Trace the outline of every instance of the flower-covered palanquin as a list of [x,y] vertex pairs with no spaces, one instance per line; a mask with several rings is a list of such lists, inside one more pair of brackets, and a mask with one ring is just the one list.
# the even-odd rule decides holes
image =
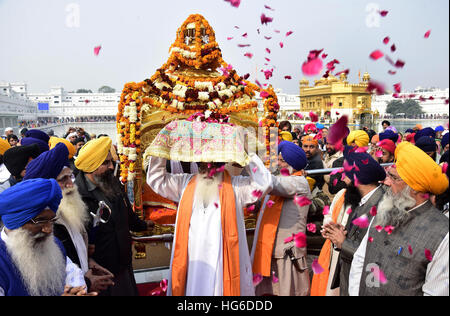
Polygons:
[[[252,127],[256,130],[260,127],[277,127],[276,119],[279,106],[273,89],[270,87],[263,92],[265,102],[264,107],[265,111],[262,121],[258,120],[258,103],[255,99],[255,94],[261,92],[261,88],[240,76],[233,68],[222,59],[222,55],[213,30],[209,24],[200,14],[190,15],[177,32],[176,40],[170,48],[168,60],[151,78],[138,83],[132,82],[125,85],[121,97],[117,116],[118,152],[120,156],[121,168],[120,176],[122,183],[134,181],[135,209],[147,218],[154,218],[143,211],[143,205],[153,201],[144,201],[145,197],[154,196],[145,182],[145,171],[143,167],[143,154],[156,136],[165,126],[174,120],[183,120],[195,113],[209,111],[230,117],[230,123],[245,127]],[[175,219],[174,207],[170,207],[170,216]],[[266,148],[269,144],[269,133],[267,128]],[[168,201],[161,201],[163,205]]]

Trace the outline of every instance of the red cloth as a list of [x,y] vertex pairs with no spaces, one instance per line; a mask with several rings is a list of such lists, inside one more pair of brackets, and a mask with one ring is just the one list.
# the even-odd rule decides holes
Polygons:
[[391,140],[389,139],[385,139],[377,143],[378,146],[386,150],[393,155],[394,155],[396,147],[395,143]]

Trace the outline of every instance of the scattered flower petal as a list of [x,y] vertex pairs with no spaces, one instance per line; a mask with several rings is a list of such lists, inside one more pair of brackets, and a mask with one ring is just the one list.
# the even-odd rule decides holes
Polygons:
[[261,24],[266,25],[274,20],[272,19],[274,18],[269,17],[264,14],[262,14],[260,18],[261,20]]
[[324,270],[318,262],[318,259],[317,258],[313,260],[312,265],[312,269],[315,275],[316,274],[321,274]]
[[261,197],[263,192],[259,190],[254,190],[252,193],[253,196],[257,198],[260,198]]
[[370,54],[370,58],[374,60],[378,60],[380,58],[384,56],[383,52],[380,51],[380,50],[376,50],[374,51]]
[[431,30],[429,30],[425,33],[424,38],[429,38],[431,33]]
[[368,216],[364,214],[360,217],[359,217],[352,221],[353,225],[357,226],[361,228],[366,228],[370,225],[369,224]]
[[307,225],[307,229],[309,232],[316,233],[316,225],[313,223],[308,223]]
[[249,205],[251,206],[247,207],[247,211],[252,212],[255,210],[255,205]]
[[376,93],[377,95],[381,95],[385,94],[385,88],[383,84],[375,81],[370,80],[368,84],[368,86],[366,90],[367,91],[372,93]]
[[234,7],[238,8],[240,6],[241,0],[225,0],[226,2],[230,2],[230,4]]
[[323,64],[321,59],[317,58],[313,59],[312,59],[303,63],[302,67],[302,71],[305,75],[310,76],[314,76],[320,73],[323,67]]
[[390,40],[390,39],[388,36],[384,38],[383,41],[384,44],[388,44]]
[[430,250],[429,249],[425,249],[425,251],[424,251],[426,259],[431,262],[433,258]]
[[293,31],[289,31],[286,33],[286,37],[291,36],[289,35],[293,34]]
[[324,214],[322,215],[328,215],[330,211],[330,206],[326,205],[324,208],[322,213]]
[[352,212],[352,208],[348,208],[346,212],[347,214],[351,214]]
[[370,215],[372,216],[376,216],[377,212],[377,208],[376,206],[372,206],[372,207],[370,211]]
[[272,273],[272,283],[278,283],[279,281],[279,280],[276,276],[274,270]]
[[373,272],[374,278],[378,280],[381,284],[386,284],[387,282],[387,281],[386,277],[384,273],[378,266],[374,266],[371,270]]
[[396,83],[395,85],[394,83],[394,88],[397,93],[400,93],[401,91],[401,83]]
[[253,284],[255,287],[263,280],[263,276],[262,275],[258,273],[259,274],[254,274],[253,277]]
[[413,251],[411,245],[408,245],[408,250],[411,255],[413,254]]
[[98,47],[94,47],[94,53],[97,57],[98,56],[100,51],[102,47],[100,46],[96,46]]
[[284,77],[284,79],[289,80],[293,79],[292,78],[292,77],[288,75]]
[[304,196],[300,196],[296,195],[294,198],[294,203],[295,203],[301,207],[306,206],[312,204],[311,200]]
[[386,15],[390,12],[389,11],[383,10],[378,12],[380,13],[379,14],[383,17],[388,16]]
[[279,43],[279,44],[282,49],[284,47],[284,43],[282,42]]
[[391,52],[395,52],[396,50],[396,46],[397,45],[393,44],[390,49],[391,49]]
[[271,200],[268,200],[266,204],[267,207],[270,208],[275,204],[275,202]]
[[369,236],[368,239],[369,242],[373,242],[373,237]]
[[253,54],[251,53],[245,53],[244,56],[250,58],[250,60],[253,56]]
[[387,225],[389,226],[385,226],[384,229],[388,234],[388,235],[392,234],[392,233],[394,229],[395,228],[391,225]]
[[306,248],[307,244],[306,242],[307,236],[303,232],[299,232],[298,234],[294,235],[294,239],[295,245],[297,248]]
[[318,115],[311,111],[309,114],[310,119],[311,117],[311,122],[318,122],[319,118]]

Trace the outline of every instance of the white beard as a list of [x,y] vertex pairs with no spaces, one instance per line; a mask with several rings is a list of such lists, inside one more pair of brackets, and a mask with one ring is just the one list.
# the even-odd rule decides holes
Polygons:
[[391,225],[395,227],[399,227],[409,219],[409,210],[416,205],[416,200],[410,195],[411,191],[410,187],[408,185],[403,191],[397,194],[393,194],[390,188],[388,190],[381,201],[378,206],[376,218],[375,225],[379,225],[384,226]]
[[57,294],[61,295],[64,289],[66,274],[66,262],[61,250],[56,243],[52,234],[42,241],[36,243],[35,238],[43,237],[43,233],[33,236],[24,228],[8,231],[8,239],[6,245],[13,262],[20,273],[25,286],[31,296],[49,296]]
[[89,220],[89,216],[87,208],[80,195],[76,186],[72,187],[74,188],[69,189],[67,188],[63,190],[63,197],[59,206],[58,211],[58,216],[62,218],[66,224],[71,226],[75,231],[81,232],[85,232],[85,226]]
[[223,174],[217,174],[212,178],[207,178],[205,174],[199,174],[197,178],[197,183],[196,185],[195,196],[201,204],[202,203],[205,208],[216,200],[219,194],[219,186],[222,182]]

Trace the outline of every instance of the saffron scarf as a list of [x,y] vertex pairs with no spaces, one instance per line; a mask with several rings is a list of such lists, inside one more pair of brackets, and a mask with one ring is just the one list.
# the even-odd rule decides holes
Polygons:
[[[271,264],[272,254],[279,222],[283,205],[285,200],[283,197],[275,196],[270,196],[270,199],[275,203],[270,207],[266,206],[260,225],[252,269],[254,274],[260,274],[265,277],[271,277]],[[304,174],[300,171],[292,175],[294,176],[300,176]]]
[[[220,200],[223,243],[223,296],[240,296],[240,273],[239,250],[239,237],[237,227],[236,209],[234,192],[231,182],[231,176],[225,171],[222,184],[219,191]],[[184,296],[186,285],[188,257],[188,246],[189,230],[195,192],[197,175],[190,181],[185,190],[182,198],[179,204],[176,231],[176,236],[174,253],[172,263],[172,292],[173,296]]]
[[[329,276],[330,270],[329,271],[331,257],[332,245],[330,240],[327,238],[321,250],[318,260],[318,262],[323,269],[323,272],[319,274],[314,274],[313,279],[311,285],[311,296],[325,296],[326,294]],[[336,203],[332,211],[332,219],[334,223],[336,223],[340,212],[344,204],[345,200],[345,191]]]

